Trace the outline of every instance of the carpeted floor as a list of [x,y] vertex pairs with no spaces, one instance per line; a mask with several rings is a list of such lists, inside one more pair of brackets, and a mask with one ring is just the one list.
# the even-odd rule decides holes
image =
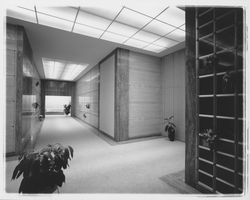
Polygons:
[[163,181],[167,184],[173,187],[177,192],[178,190],[180,194],[199,194],[200,192],[185,183],[185,179],[184,170],[181,171],[166,175],[160,178]]
[[[66,178],[66,182],[60,189],[60,193],[179,193],[181,192],[159,178],[183,170],[184,170],[184,158],[185,146],[183,142],[176,141],[170,142],[167,138],[163,138],[148,140],[142,140],[135,142],[127,143],[116,145],[112,145],[96,134],[94,129],[83,123],[70,117],[62,116],[46,116],[36,147],[38,149],[48,144],[59,143],[66,145],[71,145],[74,149],[74,157],[70,164],[70,168],[65,171]],[[15,166],[17,163],[17,159],[9,159],[6,164],[6,192],[13,193],[17,192],[19,184],[21,180],[10,181],[11,175]]]

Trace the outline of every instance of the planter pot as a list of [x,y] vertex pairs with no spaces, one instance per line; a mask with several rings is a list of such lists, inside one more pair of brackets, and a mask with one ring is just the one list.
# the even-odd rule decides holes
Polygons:
[[41,188],[38,193],[55,193],[58,189],[57,185],[53,185],[55,186],[49,187]]
[[168,130],[168,137],[170,141],[174,141],[175,139],[175,129],[171,127],[169,127]]

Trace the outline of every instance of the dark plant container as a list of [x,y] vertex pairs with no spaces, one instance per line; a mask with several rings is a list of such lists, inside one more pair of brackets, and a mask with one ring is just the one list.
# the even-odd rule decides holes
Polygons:
[[167,131],[168,133],[168,137],[170,141],[174,141],[175,139],[175,129],[172,127],[168,127]]
[[170,117],[165,119],[167,122],[166,126],[165,127],[165,132],[166,132],[168,133],[168,137],[170,141],[174,141],[175,139],[175,127],[176,127],[174,123],[172,122],[173,118],[173,116]]

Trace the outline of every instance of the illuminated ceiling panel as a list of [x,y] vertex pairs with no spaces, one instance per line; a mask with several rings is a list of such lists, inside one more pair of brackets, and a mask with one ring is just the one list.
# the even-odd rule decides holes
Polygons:
[[178,29],[175,30],[169,34],[166,35],[166,37],[177,41],[181,42],[185,40],[185,31]]
[[123,24],[117,22],[113,22],[107,30],[108,31],[110,32],[119,34],[125,36],[129,37],[136,33],[139,29]]
[[36,5],[36,11],[42,13],[53,16],[59,18],[67,20],[74,22],[74,20],[76,16],[77,12],[77,8],[67,7],[37,7]]
[[185,22],[185,12],[182,10],[178,8],[174,7],[171,7],[169,8],[156,18],[157,19],[164,22],[172,25],[176,27],[178,27],[184,24]]
[[153,19],[137,12],[130,10],[126,8],[122,10],[122,11],[116,19],[116,21],[138,28],[141,28],[152,20]]
[[87,64],[77,64],[70,62],[61,60],[57,60],[48,58],[42,58],[43,66],[46,80],[47,79],[66,80],[72,81],[89,65]]
[[34,11],[34,7],[33,10],[26,9],[18,7],[11,7],[11,8],[7,10],[7,16],[8,16],[26,21],[33,23],[37,23],[36,16]]
[[76,7],[50,7],[22,6],[8,9],[7,14],[8,16],[35,23],[79,34],[110,41],[121,44],[158,53],[163,46],[166,49],[171,47],[185,40],[185,12],[177,7],[169,7],[156,2],[152,5],[141,5],[130,2],[123,5],[106,5],[102,4],[96,5],[91,5],[91,2],[85,2],[84,6]]
[[114,5],[110,6],[109,4],[104,4],[104,3],[100,5],[89,5],[87,4],[83,7],[81,7],[81,10],[86,12],[90,14],[96,15],[100,17],[107,18],[105,19],[113,20],[120,11],[122,8],[122,6],[120,5]]
[[156,20],[154,20],[148,24],[143,30],[154,33],[160,35],[165,35],[170,32],[174,30],[176,28],[174,27],[169,25]]
[[176,45],[177,44],[179,43],[172,40],[168,39],[164,37],[163,37],[161,38],[160,39],[155,41],[153,44],[167,48],[169,48]]
[[125,41],[129,38],[121,35],[118,35],[113,33],[107,32],[105,32],[101,38],[102,39],[107,40],[112,42],[121,43],[125,42]]
[[150,45],[149,45],[143,49],[150,51],[159,52],[160,52],[166,49],[163,47],[152,44]]
[[134,39],[130,38],[132,39],[130,39],[124,43],[126,45],[139,48],[143,48],[149,44],[149,43],[142,41]]
[[144,41],[150,43],[154,41],[155,41],[155,40],[160,38],[160,36],[149,32],[144,31],[140,31],[134,35],[133,38],[136,39]]
[[72,22],[65,20],[50,16],[51,15],[48,15],[37,12],[38,20],[39,24],[52,27],[54,28],[63,29],[61,30],[71,31],[73,26],[73,22]]
[[98,38],[102,35],[103,31],[103,30],[98,29],[88,26],[79,24],[75,24],[73,31],[74,32],[79,34],[86,35],[92,37]]
[[96,15],[90,14],[86,12],[84,12],[80,10],[78,14],[78,16],[76,20],[76,24],[77,23],[90,26],[100,29],[104,30],[108,27],[111,22],[112,21],[98,16]]

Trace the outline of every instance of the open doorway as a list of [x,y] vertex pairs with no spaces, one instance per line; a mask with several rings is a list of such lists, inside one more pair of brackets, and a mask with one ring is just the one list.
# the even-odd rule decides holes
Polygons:
[[[71,105],[71,96],[58,96],[46,95],[45,98],[45,114],[48,115],[64,115],[64,106],[67,105]],[[67,115],[71,116],[71,112]]]

